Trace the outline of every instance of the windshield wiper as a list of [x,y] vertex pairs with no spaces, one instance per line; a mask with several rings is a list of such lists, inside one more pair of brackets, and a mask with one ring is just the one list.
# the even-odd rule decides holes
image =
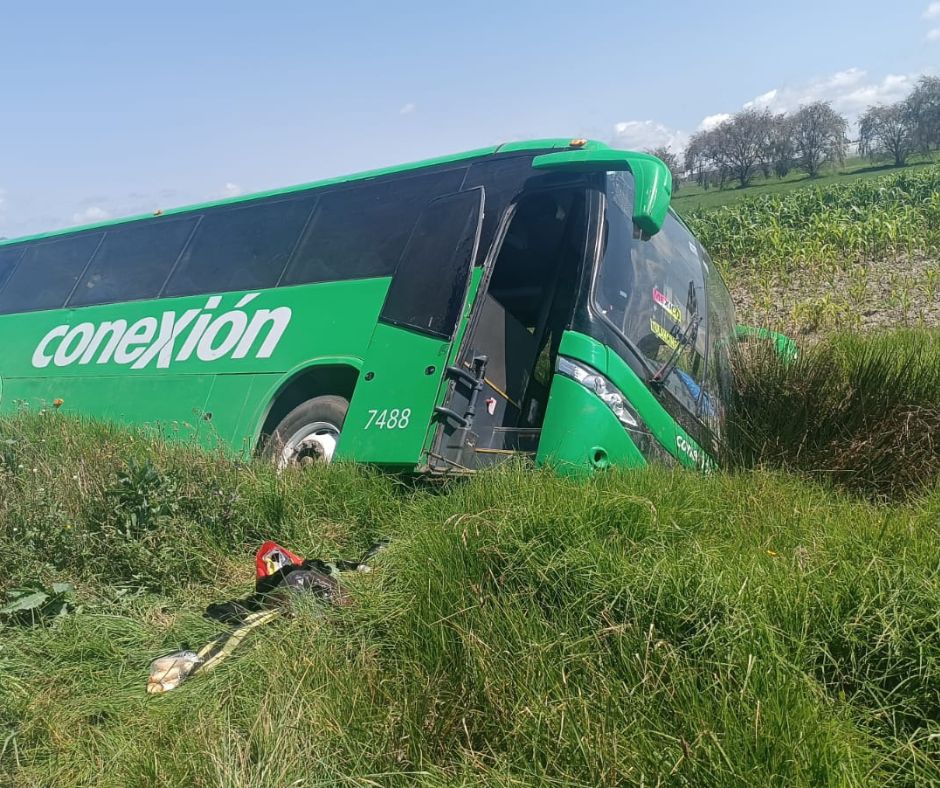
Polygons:
[[689,322],[685,329],[677,339],[677,344],[669,357],[655,373],[651,376],[650,381],[651,385],[661,386],[676,368],[682,352],[685,347],[693,345],[697,338],[698,329],[702,318],[697,312],[693,312],[690,316]]

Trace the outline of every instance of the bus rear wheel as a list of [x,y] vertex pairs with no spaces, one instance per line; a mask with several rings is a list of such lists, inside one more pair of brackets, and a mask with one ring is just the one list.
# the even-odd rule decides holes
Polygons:
[[339,396],[327,395],[313,398],[302,403],[289,412],[276,427],[266,442],[263,455],[275,463],[279,471],[291,466],[332,462],[349,405],[347,400]]

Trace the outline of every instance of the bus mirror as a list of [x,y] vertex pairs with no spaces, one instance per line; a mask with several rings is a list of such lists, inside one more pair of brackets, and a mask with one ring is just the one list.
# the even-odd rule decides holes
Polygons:
[[738,324],[736,328],[736,340],[741,341],[755,340],[772,342],[779,357],[786,362],[793,362],[799,355],[799,350],[797,345],[792,339],[781,333],[767,329]]
[[660,159],[648,154],[603,148],[595,149],[582,148],[535,156],[532,167],[539,169],[590,171],[629,171],[634,175],[635,195],[633,219],[637,226],[648,236],[654,235],[661,229],[669,208],[672,192],[672,176],[670,170]]

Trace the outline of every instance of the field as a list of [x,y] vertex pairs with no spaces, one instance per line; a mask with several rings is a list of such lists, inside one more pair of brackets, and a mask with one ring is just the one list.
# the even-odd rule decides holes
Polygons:
[[832,184],[814,183],[787,192],[742,197],[733,203],[689,212],[683,216],[721,267],[736,299],[741,322],[772,326],[797,335],[888,326],[922,327],[940,324],[940,165],[906,168],[878,177]]
[[[819,177],[812,179],[805,172],[794,170],[782,179],[775,176],[766,179],[758,172],[749,186],[742,189],[734,179],[723,189],[711,187],[706,190],[694,183],[683,183],[673,199],[673,208],[683,216],[697,210],[705,210],[734,203],[743,198],[785,193],[811,186],[822,187],[849,184],[855,181],[877,178],[899,171],[890,161],[878,160],[873,161],[866,158],[849,158],[841,165],[825,165]],[[904,169],[915,169],[938,162],[938,153],[913,154]]]
[[[924,785],[940,783],[940,341],[934,294],[919,292],[908,311],[909,330],[832,336],[831,305],[853,295],[839,277],[867,273],[859,302],[893,315],[871,278],[894,269],[924,283],[938,258],[940,167],[923,167],[871,180],[749,199],[689,217],[754,318],[761,288],[778,293],[780,324],[792,325],[800,306],[830,296],[794,364],[782,364],[760,346],[741,349],[724,471],[703,476],[660,468],[569,480],[514,464],[467,480],[432,484],[347,465],[285,472],[162,441],[160,435],[71,420],[55,410],[0,421],[0,743],[0,785],[660,785]],[[230,660],[163,697],[144,693],[149,662],[168,651],[201,646],[222,628],[201,615],[207,604],[246,595],[253,582],[253,551],[270,538],[308,557],[351,558],[386,537],[372,573],[346,575],[351,606],[294,603],[291,613],[253,633]]]

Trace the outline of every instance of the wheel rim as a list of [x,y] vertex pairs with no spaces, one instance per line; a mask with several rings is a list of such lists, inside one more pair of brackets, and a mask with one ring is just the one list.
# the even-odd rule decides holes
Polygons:
[[339,428],[328,422],[315,422],[303,426],[292,434],[285,442],[278,456],[277,466],[280,470],[292,465],[302,465],[316,462],[331,463],[340,435]]

